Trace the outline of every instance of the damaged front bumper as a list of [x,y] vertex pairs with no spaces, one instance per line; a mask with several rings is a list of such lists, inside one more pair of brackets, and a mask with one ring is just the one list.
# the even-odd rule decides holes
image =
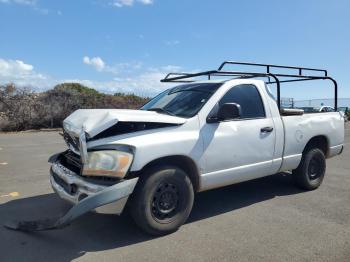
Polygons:
[[120,214],[125,206],[128,197],[133,191],[139,178],[133,178],[128,180],[124,180],[115,184],[108,186],[91,183],[66,168],[59,163],[55,162],[52,166],[50,173],[50,178],[51,184],[55,192],[62,198],[74,204],[74,206],[63,216],[59,218],[52,218],[33,221],[13,221],[5,225],[8,228],[16,230],[29,231],[38,231],[62,228],[70,224],[73,220],[86,213],[93,210],[104,213],[111,213]]
[[[76,174],[62,165],[58,161],[52,164],[50,172],[50,179],[51,185],[54,191],[63,199],[73,204],[77,204],[87,197],[98,197],[99,193],[112,186],[111,185],[107,186],[89,182],[87,180]],[[100,206],[96,208],[97,213],[102,213],[121,214],[127,201],[129,195],[132,193],[138,179],[134,178],[135,179],[125,180],[116,184],[115,195],[116,199],[111,203],[106,203],[106,205]]]
[[[27,231],[38,231],[62,228],[70,224],[73,220],[90,211],[96,211],[102,213],[109,213],[120,214],[124,207],[130,194],[132,193],[139,178],[135,178],[124,180],[115,180],[108,183],[101,183],[93,179],[81,176],[62,164],[61,159],[64,153],[60,153],[50,157],[49,161],[52,165],[50,171],[50,180],[53,190],[63,199],[73,204],[73,206],[64,216],[57,218],[51,218],[32,221],[12,221],[6,224],[5,227],[16,230]],[[66,124],[64,130],[68,132],[68,136],[64,136],[69,148],[75,153],[80,155],[80,160],[82,164],[86,164],[88,160],[88,156],[86,140],[84,128],[79,131]],[[79,163],[78,170],[81,170]]]

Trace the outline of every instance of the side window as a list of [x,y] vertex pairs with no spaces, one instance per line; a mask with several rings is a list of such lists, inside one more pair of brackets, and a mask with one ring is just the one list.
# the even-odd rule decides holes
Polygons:
[[241,118],[245,119],[254,118],[260,118],[265,117],[265,112],[263,103],[260,95],[257,89],[254,85],[246,84],[242,84],[244,85],[239,85],[232,88],[220,99],[219,105],[226,103],[236,103],[240,105],[242,113]]

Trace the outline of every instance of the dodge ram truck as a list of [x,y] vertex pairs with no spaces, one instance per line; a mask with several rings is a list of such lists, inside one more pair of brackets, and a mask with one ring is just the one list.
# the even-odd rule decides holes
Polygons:
[[[327,75],[327,71],[307,68],[235,62],[224,62],[218,70],[195,73],[169,73],[162,82],[181,82],[156,96],[138,110],[108,109],[81,109],[74,112],[63,121],[63,136],[68,148],[63,152],[51,157],[50,179],[53,190],[63,199],[74,204],[67,214],[58,219],[45,219],[38,221],[23,221],[6,225],[12,229],[25,230],[41,230],[59,228],[68,225],[72,220],[89,211],[120,214],[126,206],[136,223],[142,230],[153,235],[162,235],[176,231],[189,217],[194,200],[195,193],[275,174],[285,171],[290,171],[296,185],[305,190],[313,190],[321,186],[326,170],[326,159],[342,153],[344,141],[344,120],[339,112],[306,113],[301,109],[282,108],[280,101],[280,83],[307,80],[328,80],[334,83],[335,91],[335,112],[337,107],[337,86],[335,81]],[[266,68],[266,72],[223,71],[223,67],[228,65],[247,65]],[[282,68],[297,71],[292,74],[271,73],[273,68]],[[269,85],[277,85],[277,98],[273,95]],[[193,81],[203,76],[208,77],[208,80]],[[311,75],[306,72],[316,72],[321,74]],[[218,75],[220,79],[211,79]]]

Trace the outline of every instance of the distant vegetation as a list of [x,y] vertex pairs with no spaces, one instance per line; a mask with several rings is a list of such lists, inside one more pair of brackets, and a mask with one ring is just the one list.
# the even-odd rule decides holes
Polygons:
[[18,131],[31,129],[50,128],[61,127],[64,119],[75,110],[80,109],[102,108],[135,109],[140,107],[149,100],[147,98],[141,97],[131,94],[117,93],[113,95],[105,94],[99,92],[94,89],[84,86],[78,83],[64,83],[56,86],[52,89],[41,93],[36,93],[24,88],[19,88],[12,84],[0,85],[0,131]]

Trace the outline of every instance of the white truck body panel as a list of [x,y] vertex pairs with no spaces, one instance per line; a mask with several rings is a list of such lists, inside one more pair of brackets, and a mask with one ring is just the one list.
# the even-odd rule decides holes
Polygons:
[[72,133],[79,134],[82,129],[91,137],[96,135],[110,127],[114,125],[119,121],[138,122],[156,122],[160,123],[181,124],[185,123],[185,119],[173,116],[165,115],[150,111],[137,110],[121,109],[79,109],[73,113],[64,120],[64,127],[66,131],[70,131]]
[[[328,144],[328,158],[341,152],[344,139],[344,120],[338,112],[307,114],[296,116],[285,116],[281,117],[274,98],[267,91],[264,82],[260,80],[242,79],[237,79],[224,82],[222,86],[216,91],[195,117],[187,119],[153,112],[138,110],[78,110],[66,119],[64,123],[64,127],[75,133],[82,127],[91,138],[119,121],[133,121],[166,123],[177,124],[169,127],[135,132],[89,141],[86,148],[90,149],[98,146],[114,144],[131,146],[135,148],[134,159],[130,171],[139,171],[153,160],[169,156],[185,156],[192,160],[196,165],[199,175],[199,191],[210,189],[277,173],[277,172],[295,169],[299,165],[304,148],[310,139],[316,136],[326,136]],[[206,119],[209,113],[222,96],[231,88],[241,84],[251,84],[256,86],[261,96],[267,117],[247,120],[241,119],[215,123],[207,123]],[[272,127],[273,131],[269,133],[262,133],[260,129],[265,127]]]
[[302,152],[307,142],[313,137],[322,135],[327,138],[329,149],[327,157],[331,157],[339,153],[343,145],[344,137],[344,124],[341,115],[337,112],[331,112],[327,113],[305,114],[301,116],[292,116],[282,117],[285,129],[285,144],[283,164],[280,170],[288,170],[295,169],[299,164],[302,154]]
[[198,118],[195,117],[188,120],[182,125],[151,130],[142,131],[133,133],[125,134],[114,137],[110,137],[99,140],[88,142],[88,148],[95,147],[101,145],[119,144],[133,146],[135,149],[135,153],[133,163],[131,167],[131,171],[139,171],[147,164],[154,160],[164,157],[178,155],[188,156],[199,164],[201,153],[203,150],[203,144],[201,140],[198,127]]

